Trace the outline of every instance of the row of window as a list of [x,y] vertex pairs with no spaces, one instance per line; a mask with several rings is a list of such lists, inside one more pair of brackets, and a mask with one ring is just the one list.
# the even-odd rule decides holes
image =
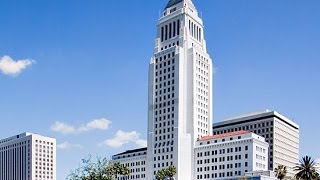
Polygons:
[[[156,57],[156,63],[161,62],[167,60],[167,56],[169,60],[170,57],[174,57],[175,53],[176,52],[172,52],[170,56],[170,53],[166,55],[158,57],[157,59]],[[172,64],[174,64],[174,59],[172,59]]]
[[144,174],[137,174],[135,175],[131,175],[118,177],[117,176],[117,180],[122,180],[135,179],[139,179],[144,178],[147,176]]
[[176,20],[178,21],[173,21],[173,22],[168,24],[161,27],[160,38],[161,36],[161,42],[162,42],[169,39],[174,38],[174,37],[179,35],[180,33],[180,20]]
[[166,74],[168,72],[169,74],[170,71],[174,71],[175,70],[175,66],[172,66],[170,69],[170,67],[166,69],[156,71],[155,74],[156,77],[161,76],[159,75]]
[[158,161],[163,160],[173,159],[173,154],[170,154],[170,158],[169,156],[167,153],[167,155],[163,156],[165,155],[154,157],[154,162]]
[[53,145],[53,142],[48,142],[40,140],[35,140],[36,143],[38,143],[38,142],[43,144],[52,145]]
[[[170,127],[172,128],[167,128],[167,132],[166,129],[166,128],[155,130],[155,134],[156,136],[154,137],[161,137],[161,133],[162,134],[170,133],[170,129],[173,129],[171,131],[173,132],[174,131],[174,127]],[[169,135],[170,134],[166,134],[168,135],[168,140],[170,138]],[[163,137],[163,141],[164,140],[167,138]],[[157,136],[158,134],[159,131],[159,136]],[[159,140],[161,140],[160,138]]]
[[[214,131],[214,135],[218,134],[222,134],[224,133],[237,131],[244,130],[251,130],[263,127],[267,127],[268,128],[263,128],[265,132],[273,131],[273,127],[268,127],[270,126],[268,125],[273,126],[273,121],[269,122],[265,122],[253,124],[247,125],[240,127],[231,128],[222,130]],[[262,133],[262,128],[261,131]]]
[[154,148],[158,148],[159,147],[160,148],[162,146],[173,146],[174,145],[174,141],[173,140],[171,141],[164,142],[160,143],[162,142],[158,143],[155,143]]
[[[24,147],[27,143],[27,141],[22,141],[24,142],[21,142],[9,145],[2,147],[0,147],[0,150],[5,150],[13,148],[17,148],[23,146]],[[28,140],[28,143],[30,143],[30,140]],[[28,144],[28,147],[30,147],[30,144]],[[8,142],[6,141],[5,141],[3,142]]]
[[[155,118],[155,122],[158,122],[158,119],[160,121],[164,120],[169,120],[171,116],[172,118],[175,117],[169,114],[167,114],[167,119],[166,119],[166,115],[160,116],[160,115],[156,117]],[[174,122],[171,123],[174,124]],[[169,107],[168,109],[170,109]],[[172,121],[174,121],[173,119]]]
[[[226,169],[241,168],[241,163],[231,163],[229,164],[222,164],[218,166],[219,165],[209,166],[201,167],[197,167],[197,172],[200,173],[198,172],[214,171],[222,170]],[[248,167],[248,162],[244,162],[244,166],[247,167]]]
[[[170,79],[171,77],[174,78],[174,72],[170,74],[169,72],[166,77],[165,73],[163,76],[164,77],[159,77],[159,81],[161,83],[163,79],[164,82],[167,78]],[[156,79],[155,77],[155,82],[158,83],[158,76]],[[169,69],[171,68],[169,68],[168,71],[171,71]]]
[[189,31],[192,37],[199,41],[200,43],[202,40],[202,28],[201,28],[195,23],[190,20],[189,21]]
[[[169,67],[172,63],[173,66],[175,62],[175,59],[174,58],[170,60],[171,55],[169,54],[168,55],[168,59],[169,60],[165,61],[167,58],[166,59],[167,55],[164,55],[164,59],[163,63],[162,60],[158,63],[155,65],[155,69],[158,70],[159,67],[160,71],[162,67],[164,68],[168,65]],[[173,56],[174,56],[174,52],[172,55]]]
[[172,160],[171,162],[165,162],[154,164],[154,168],[158,168],[163,167],[161,168],[166,167],[174,165],[173,164]]
[[178,40],[175,44],[175,42],[171,44],[167,45],[163,47],[161,47],[161,51],[163,51],[163,50],[168,48],[169,46],[169,48],[174,47],[177,45],[178,47],[180,43],[179,42]]
[[[172,87],[167,89],[167,91],[166,91],[166,89],[160,90],[155,92],[155,96],[158,96],[158,94],[161,95],[163,91],[163,94],[165,94],[167,92],[169,93],[170,91],[174,91],[174,86],[172,86]],[[158,93],[159,92],[159,93]],[[173,102],[173,101],[172,102]]]
[[[35,175],[36,178],[41,178],[53,179],[53,176],[48,176],[42,175],[44,176],[41,175],[37,176],[39,175]],[[41,179],[34,179],[37,180],[43,180]],[[49,178],[49,177],[50,177],[51,178]]]
[[[201,179],[216,178],[231,177],[233,176],[233,172],[231,171],[227,172],[213,173],[212,173],[210,178],[210,174],[203,174],[205,175],[201,174],[197,175],[197,179]],[[241,172],[242,171],[234,171],[234,175],[236,176],[240,176],[242,175]],[[245,172],[248,172],[248,170],[245,170]]]
[[[166,140],[166,136],[166,135],[162,135],[164,136],[156,136],[155,139],[156,143],[158,141]],[[171,134],[171,138],[169,133],[167,136],[168,138],[167,139],[173,139],[174,138],[174,134]],[[159,146],[160,148],[160,145]]]
[[168,147],[166,148],[162,148],[162,151],[161,149],[157,149],[157,151],[155,148],[154,153],[154,154],[158,154],[163,153],[173,152],[173,147],[169,147],[171,148]]
[[[162,99],[164,101],[168,99],[169,100],[175,97],[174,93],[170,93],[172,94],[163,95],[165,96],[160,96],[155,98],[155,103],[157,103],[158,102],[158,98],[160,103],[161,101],[162,103]],[[167,111],[170,112],[170,110]]]
[[[237,152],[241,152],[242,149],[240,145],[239,147],[234,147],[233,149],[233,147],[225,149],[215,150],[210,151],[200,152],[197,153],[197,157],[208,156],[221,154],[230,153]],[[245,151],[249,150],[248,149],[248,146],[245,146]],[[210,141],[208,141],[207,144],[210,144]],[[200,145],[202,145],[201,142]],[[217,142],[216,140],[215,142]]]

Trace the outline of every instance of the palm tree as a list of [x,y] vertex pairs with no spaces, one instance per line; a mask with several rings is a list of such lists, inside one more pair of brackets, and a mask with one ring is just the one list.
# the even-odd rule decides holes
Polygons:
[[286,166],[279,164],[277,168],[275,168],[275,171],[277,178],[281,180],[285,178],[283,177],[285,177],[287,173],[287,169]]
[[299,161],[300,163],[295,167],[295,171],[297,171],[297,174],[295,175],[296,179],[308,180],[312,180],[319,179],[319,175],[316,169],[316,163],[314,159],[309,156],[304,156],[306,157],[301,157],[303,158]]
[[130,171],[129,168],[126,167],[120,164],[120,162],[116,162],[111,164],[110,163],[109,168],[107,166],[107,171],[109,171],[109,175],[110,175],[115,178],[117,178],[118,175],[126,176],[130,175]]
[[176,167],[172,166],[171,166],[167,168],[166,171],[166,176],[167,176],[171,179],[169,180],[173,179],[173,177],[177,172]]
[[156,174],[156,180],[165,180],[163,179],[167,176],[166,175],[165,169],[163,169],[159,170]]
[[159,170],[156,174],[156,179],[159,180],[163,180],[169,178],[171,180],[173,179],[173,177],[177,172],[176,167],[172,166],[168,166],[170,167]]

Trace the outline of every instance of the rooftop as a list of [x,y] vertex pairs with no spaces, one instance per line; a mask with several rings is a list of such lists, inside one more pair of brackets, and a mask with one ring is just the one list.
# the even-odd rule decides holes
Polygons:
[[249,131],[241,130],[240,131],[230,132],[222,134],[215,135],[211,136],[207,136],[203,137],[197,141],[205,141],[215,139],[223,138],[233,136],[244,134],[250,133]]
[[241,123],[247,122],[251,122],[263,120],[270,118],[276,118],[287,124],[297,130],[299,130],[299,125],[294,122],[286,117],[275,111],[266,110],[264,111],[256,112],[238,116],[226,119],[223,121],[215,123],[213,123],[213,128],[217,128],[234,125]]
[[139,152],[147,151],[147,147],[143,148],[135,149],[132,150],[128,150],[124,152],[114,155],[114,156],[118,156],[121,155],[134,153]]

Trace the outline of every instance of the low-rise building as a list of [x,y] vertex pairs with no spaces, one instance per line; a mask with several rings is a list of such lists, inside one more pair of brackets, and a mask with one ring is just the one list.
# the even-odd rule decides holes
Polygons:
[[254,172],[249,172],[245,173],[244,177],[238,179],[253,180],[277,180],[275,173],[272,171],[252,171]]
[[215,135],[242,130],[249,131],[264,137],[270,146],[269,155],[269,163],[268,168],[273,171],[279,164],[286,166],[288,171],[288,176],[294,177],[294,168],[299,161],[299,126],[288,118],[275,111],[265,110],[267,111],[258,112],[239,116],[227,119],[221,122],[215,123],[213,125],[213,134]]
[[196,179],[235,179],[240,176],[244,176],[246,172],[254,171],[267,170],[268,166],[268,151],[269,145],[266,143],[264,138],[253,133],[246,131],[240,131],[232,132],[216,135],[204,137],[200,139],[196,142],[195,149],[195,169]]
[[147,148],[141,148],[139,149],[129,150],[125,152],[117,154],[113,156],[112,157],[112,161],[116,162],[120,162],[121,165],[126,167],[129,168],[130,172],[130,175],[126,176],[119,176],[118,175],[117,180],[121,180],[136,179],[145,180],[146,178],[146,166],[147,152]]

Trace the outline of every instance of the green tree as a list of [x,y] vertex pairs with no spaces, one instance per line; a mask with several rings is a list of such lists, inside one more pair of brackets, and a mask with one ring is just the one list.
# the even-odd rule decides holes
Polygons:
[[297,171],[296,176],[295,174],[296,179],[303,180],[317,180],[319,179],[319,175],[316,168],[316,163],[314,159],[309,156],[304,156],[306,157],[302,157],[302,158],[299,162],[299,164],[295,167],[295,171]]
[[156,179],[159,180],[164,180],[165,178],[169,178],[170,180],[174,178],[173,177],[177,172],[176,167],[172,166],[168,166],[170,167],[159,170],[156,174]]
[[287,173],[287,167],[283,165],[279,164],[277,168],[275,168],[276,177],[281,180],[284,179]]
[[167,177],[171,178],[170,179],[170,180],[174,178],[173,177],[177,172],[176,167],[172,166],[169,166],[165,171],[167,172],[165,173]]
[[130,175],[129,170],[127,167],[123,166],[118,162],[114,162],[114,163],[111,162],[105,158],[102,159],[98,157],[96,162],[92,162],[91,157],[91,155],[88,159],[84,159],[82,160],[82,164],[77,169],[72,171],[70,175],[67,178],[67,180],[113,180],[115,179],[117,175]]
[[156,174],[156,180],[165,180],[163,179],[167,176],[166,175],[165,169],[163,169],[159,170]]

